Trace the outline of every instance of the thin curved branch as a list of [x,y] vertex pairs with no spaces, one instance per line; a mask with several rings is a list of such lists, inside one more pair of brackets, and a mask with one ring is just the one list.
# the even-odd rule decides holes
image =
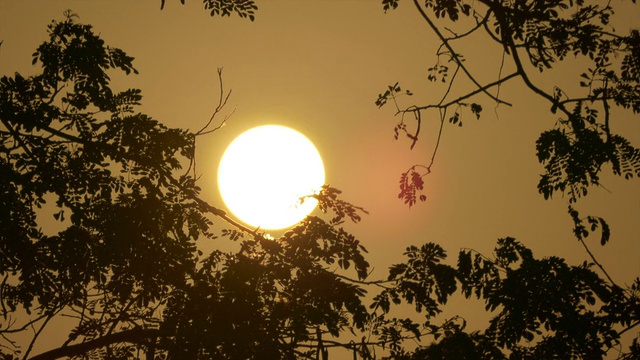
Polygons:
[[349,282],[364,285],[373,285],[385,287],[382,285],[387,284],[392,282],[394,281],[386,280],[375,280],[371,281],[354,279],[350,277],[346,276],[333,272],[326,271],[328,272],[332,275],[339,278]]
[[589,101],[590,102],[594,102],[601,101],[606,102],[610,100],[614,100],[614,98],[609,96],[590,96],[586,97],[582,97],[568,98],[558,102],[559,105],[562,105],[574,103]]
[[7,334],[12,333],[16,333],[21,332],[25,330],[29,327],[43,319],[47,317],[49,315],[47,314],[42,314],[34,319],[29,321],[21,326],[20,327],[11,329],[10,326],[16,323],[15,322],[14,320],[5,330],[0,330],[0,334],[7,333]]
[[[418,140],[418,136],[421,130],[421,121],[422,123],[421,111],[432,108],[436,108],[441,110],[445,110],[449,107],[469,98],[494,86],[499,86],[513,78],[519,76],[519,72],[512,73],[505,77],[495,81],[459,97],[444,104],[442,103],[448,94],[450,90],[456,75],[461,67],[458,66],[445,94],[439,103],[422,106],[412,106],[402,110],[397,110],[396,115],[401,113],[403,117],[402,122],[404,122],[404,115],[410,112],[415,114],[417,125],[416,132],[412,135],[408,135],[412,142],[410,149],[413,149]],[[441,112],[441,121],[436,146],[432,155],[431,164],[426,168],[430,170],[431,166],[433,163],[441,137],[444,119],[444,116]],[[504,102],[501,103],[511,106],[511,104]],[[396,105],[398,109],[400,108]]]
[[[516,77],[520,76],[519,72],[515,72],[510,74],[505,77],[488,84],[484,86],[480,87],[473,91],[459,97],[444,104],[434,104],[422,106],[415,106],[402,111],[411,112],[417,110],[423,110],[431,108],[446,108],[480,93],[485,92],[492,87],[499,86],[504,83]],[[512,106],[512,104],[503,101],[499,102],[508,106]]]
[[0,344],[0,348],[3,348],[8,350],[14,353],[14,354],[18,352],[17,351],[18,348],[16,344],[16,341],[14,341],[6,337],[5,335],[1,334],[0,333],[0,338],[1,338],[9,344],[11,346]]
[[223,68],[218,68],[217,70],[219,86],[219,98],[218,103],[213,113],[207,123],[200,130],[195,133],[195,136],[203,135],[214,132],[224,126],[226,121],[228,118],[227,116],[219,125],[212,129],[207,130],[212,123],[217,114],[225,107],[232,93],[232,90],[229,90],[225,97],[224,89],[222,73]]
[[438,104],[440,107],[449,94],[453,86],[453,84],[455,80],[460,69],[460,67],[459,63],[454,72],[454,73],[452,76],[446,91]]
[[235,113],[235,108],[231,113],[224,117],[218,125],[211,129],[209,129],[215,118],[226,105],[232,93],[232,89],[225,95],[222,73],[223,68],[218,68],[217,70],[219,87],[219,96],[218,103],[207,123],[199,130],[193,134],[193,147],[188,167],[185,172],[185,175],[189,173],[193,168],[193,177],[197,179],[196,168],[196,142],[198,136],[206,135],[214,132],[220,129],[226,125],[226,121]]
[[506,105],[510,105],[510,104],[496,97],[492,94],[487,91],[475,78],[464,65],[460,59],[458,55],[449,43],[447,39],[440,31],[435,25],[424,11],[418,1],[419,0],[413,0],[414,4],[420,13],[423,18],[443,43],[445,47],[449,50],[453,59],[460,67],[467,76],[474,84],[478,88],[483,90],[481,91],[498,103],[502,103]]
[[603,273],[607,278],[611,284],[617,287],[619,287],[613,280],[611,277],[600,262],[599,262],[586,244],[583,239],[579,238],[580,243],[581,243],[588,254],[594,263]]
[[53,349],[30,358],[29,360],[53,360],[66,357],[72,357],[78,355],[85,354],[90,351],[96,349],[106,346],[119,343],[145,344],[151,339],[156,339],[164,335],[159,329],[132,329],[108,335],[81,343]]
[[116,319],[112,320],[112,324],[108,330],[107,329],[106,335],[112,334],[115,330],[117,326],[120,322],[126,315],[130,315],[129,310],[135,303],[137,301],[142,297],[142,293],[141,293],[132,299],[120,310],[118,315]]
[[609,81],[605,80],[605,84],[603,94],[602,100],[605,114],[604,123],[604,129],[607,143],[609,143],[611,137],[610,128],[610,107],[608,102],[607,101],[608,82]]
[[553,96],[547,93],[535,85],[530,79],[523,66],[517,50],[514,45],[508,45],[512,53],[512,58],[517,69],[517,72],[523,80],[526,86],[530,88],[533,92],[539,95],[549,101],[569,117],[572,116],[571,112],[561,103],[556,100]]
[[436,155],[438,151],[442,136],[442,134],[444,126],[444,122],[446,115],[446,107],[445,109],[440,111],[440,115],[441,119],[438,133],[436,142],[429,165],[427,167],[427,171],[430,173],[435,160]]
[[[535,93],[549,101],[569,117],[572,116],[571,112],[561,103],[555,98],[535,85],[531,80],[524,68],[523,63],[518,52],[518,49],[511,35],[511,30],[508,24],[505,24],[504,20],[498,16],[495,17],[499,24],[502,38],[499,42],[502,43],[506,50],[510,53],[516,67],[516,74],[520,76],[527,87]],[[481,0],[482,3],[490,7],[494,4]]]
[[50,312],[46,315],[46,317],[38,330],[37,330],[29,344],[24,354],[24,355],[23,359],[27,359],[35,344],[40,335],[47,325],[48,323],[63,307],[59,308],[61,309],[55,309]]
[[421,111],[417,110],[418,111],[413,111],[417,124],[416,132],[412,135],[407,134],[412,141],[412,143],[409,149],[413,149],[418,140],[418,136],[421,130],[421,121],[422,123]]
[[[449,37],[447,39],[448,41],[460,39],[465,37],[471,34],[476,31],[481,27],[486,26],[486,22],[487,23],[489,18],[492,11],[492,9],[489,9],[486,14],[482,16],[482,20],[478,21],[477,22],[478,18],[474,16],[476,20],[476,25],[470,29],[463,33],[459,34],[454,33],[453,31],[447,28],[444,28],[453,34],[455,36]],[[474,15],[480,15],[479,13],[475,12],[474,11]]]
[[57,96],[66,86],[64,85],[58,88],[57,85],[57,81],[56,79],[56,84],[54,87],[55,90],[49,99],[50,100],[45,103],[51,105],[55,100]]
[[21,137],[19,132],[13,128],[9,122],[4,119],[0,120],[3,124],[9,131],[20,145],[30,157],[34,156],[31,150],[27,145],[23,138]]
[[640,325],[640,320],[639,320],[634,323],[631,324],[622,330],[618,332],[619,337],[620,336],[630,330],[631,330],[637,326]]

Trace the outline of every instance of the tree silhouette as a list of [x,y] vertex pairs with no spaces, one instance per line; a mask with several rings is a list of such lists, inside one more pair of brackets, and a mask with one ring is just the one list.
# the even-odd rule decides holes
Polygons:
[[[615,12],[611,4],[590,4],[582,0],[480,1],[449,0],[441,1],[426,0],[423,5],[417,0],[412,1],[427,25],[440,39],[436,63],[428,69],[428,81],[446,83],[446,90],[441,99],[433,103],[400,107],[398,96],[412,96],[411,90],[402,90],[397,82],[378,96],[376,103],[380,108],[392,100],[400,120],[394,129],[396,139],[402,133],[411,140],[411,148],[417,142],[423,127],[422,121],[424,112],[433,111],[438,113],[440,133],[446,122],[462,127],[462,116],[469,112],[479,120],[483,106],[473,101],[485,99],[496,105],[512,106],[500,96],[500,86],[520,80],[535,95],[547,101],[551,115],[559,118],[552,129],[542,133],[537,142],[537,158],[546,167],[538,185],[539,192],[548,200],[556,191],[566,196],[571,204],[587,194],[589,186],[600,185],[599,174],[609,164],[613,173],[628,179],[640,176],[640,151],[622,136],[611,132],[612,107],[629,110],[636,114],[640,111],[640,33],[634,29],[627,35],[617,34],[612,23]],[[483,36],[487,41],[497,43],[502,50],[502,59],[497,58],[496,80],[482,85],[469,70],[463,54],[456,49],[456,42],[473,36]],[[543,72],[553,68],[559,62],[575,60],[573,64],[585,70],[571,83],[559,84],[549,93],[536,84],[531,71]],[[411,206],[416,203],[417,194],[424,190],[424,177],[431,172],[440,139],[439,137],[429,165],[415,165],[402,175],[399,197]],[[466,78],[476,87],[455,97],[450,94],[461,78]],[[432,20],[432,16],[461,24],[461,29],[441,28]],[[389,10],[398,7],[398,0],[383,0],[384,9]],[[411,126],[410,119],[415,120],[415,126]]]
[[[615,12],[611,2],[604,3],[567,0],[497,1],[433,0],[413,1],[416,10],[441,43],[436,52],[437,60],[428,70],[428,81],[444,84],[444,95],[436,101],[422,105],[402,106],[403,98],[414,94],[397,83],[389,86],[375,101],[380,108],[391,102],[400,119],[394,129],[396,139],[403,135],[409,139],[411,149],[419,139],[427,112],[435,112],[439,121],[436,142],[428,164],[415,164],[401,175],[399,198],[411,207],[419,200],[426,201],[426,176],[432,172],[445,123],[462,126],[462,116],[480,119],[483,108],[481,102],[502,106],[511,106],[507,99],[500,95],[500,87],[520,80],[532,94],[548,101],[550,116],[558,118],[553,128],[542,133],[536,143],[537,156],[545,171],[538,184],[538,191],[548,200],[557,192],[568,200],[568,212],[574,223],[574,233],[591,260],[577,267],[569,266],[560,258],[534,259],[530,251],[513,239],[500,239],[493,260],[461,250],[455,275],[465,296],[484,299],[488,311],[497,312],[484,332],[466,334],[455,331],[438,343],[416,351],[413,358],[506,358],[496,347],[510,350],[509,358],[602,358],[619,339],[619,335],[632,329],[640,323],[637,314],[640,277],[627,289],[620,288],[593,255],[584,239],[599,229],[601,246],[610,240],[610,228],[603,218],[592,216],[581,217],[575,207],[578,200],[587,195],[590,186],[600,186],[600,173],[609,169],[614,174],[629,179],[640,176],[640,151],[621,135],[612,132],[614,108],[636,114],[640,111],[640,35],[636,29],[625,35],[617,33],[613,24]],[[503,50],[501,56],[496,56],[495,81],[481,83],[471,71],[458,45],[470,37],[481,38]],[[583,71],[570,83],[557,84],[550,93],[537,84],[532,72],[544,73],[559,63],[570,61]],[[399,7],[399,0],[382,0],[385,12]],[[636,338],[629,354],[620,354],[621,359],[639,357]],[[434,284],[453,286],[451,276]],[[465,81],[474,85],[470,90],[462,85]],[[604,279],[591,270],[595,265]],[[446,300],[441,289],[437,299]],[[399,295],[395,289],[390,294],[394,299]],[[402,277],[408,276],[402,266]]]
[[[404,262],[391,266],[387,279],[367,279],[370,268],[360,241],[340,227],[344,221],[359,221],[364,210],[341,199],[339,190],[326,186],[315,195],[329,220],[311,216],[275,240],[245,227],[199,197],[194,157],[197,137],[215,132],[228,97],[220,80],[220,98],[210,120],[197,132],[171,128],[135,110],[142,98],[140,89],[113,90],[110,72],[136,73],[131,57],[119,49],[108,47],[89,25],[78,24],[70,11],[63,20],[49,24],[49,39],[36,50],[33,62],[43,70],[30,78],[17,74],[0,78],[1,166],[0,216],[0,356],[4,359],[94,358],[99,359],[328,359],[333,347],[344,347],[361,359],[482,359],[603,358],[620,340],[620,336],[640,324],[640,278],[626,289],[616,284],[594,258],[575,266],[558,257],[538,258],[514,238],[499,239],[492,258],[465,248],[451,265],[443,248],[435,242],[406,248]],[[492,91],[508,80],[522,79],[530,89],[550,102],[550,111],[562,115],[556,128],[542,134],[537,153],[547,172],[538,189],[547,198],[557,191],[567,194],[576,236],[586,248],[585,237],[598,230],[603,244],[610,240],[605,220],[589,216],[581,218],[574,205],[590,185],[596,185],[603,164],[610,163],[614,173],[630,178],[638,175],[638,150],[609,128],[611,106],[638,110],[639,45],[637,33],[622,37],[592,23],[600,20],[604,27],[613,11],[610,7],[588,6],[581,1],[477,2],[429,0],[416,8],[444,43],[438,55],[454,66],[453,76],[442,62],[431,68],[430,80],[444,79],[450,89],[460,72],[474,80],[452,43],[467,33],[446,38],[428,15],[471,23],[471,31],[486,31],[514,61],[514,72],[486,85],[475,82],[476,88],[463,96],[430,105],[399,108],[398,96],[411,94],[395,83],[376,101],[380,107],[391,100],[401,117],[396,134],[406,133],[414,144],[420,134],[422,113],[433,108],[440,113],[440,130],[447,120],[459,127],[465,108],[479,118],[483,106],[469,101],[477,96],[488,96],[491,102],[508,103]],[[577,51],[593,62],[585,80],[587,95],[569,98],[562,89],[548,95],[533,85],[519,56],[525,52],[532,65],[545,68]],[[482,300],[492,318],[484,331],[467,332],[465,318],[438,319],[451,296],[457,293]],[[31,354],[35,341],[46,334],[53,319],[63,317],[69,321],[67,341],[39,355]],[[413,206],[426,186],[419,166],[414,166],[402,177],[400,198]],[[235,243],[235,249],[202,253],[194,243],[201,238]],[[635,340],[619,357],[631,359],[640,357],[640,348]],[[394,308],[414,307],[416,317],[395,318]],[[25,345],[16,343],[15,334],[33,334]],[[417,127],[411,132],[403,118],[413,114]],[[382,0],[385,11],[399,6],[397,0]],[[218,231],[212,228],[215,219],[229,228]],[[254,4],[250,2],[216,1],[211,4]],[[52,219],[59,230],[46,229]],[[437,146],[430,165],[421,168],[430,173]],[[619,64],[608,58],[619,53]]]
[[[335,188],[313,195],[339,211],[330,223],[311,216],[276,242],[246,228],[198,197],[199,189],[194,178],[194,150],[196,137],[209,133],[228,97],[223,92],[210,122],[196,133],[170,128],[134,109],[142,99],[140,89],[112,90],[109,73],[115,70],[136,74],[131,58],[119,49],[107,46],[89,25],[78,24],[70,11],[62,21],[49,24],[49,39],[36,50],[33,62],[43,68],[39,75],[24,77],[19,74],[1,79],[0,118],[2,122],[1,190],[0,273],[2,280],[0,295],[2,349],[4,359],[20,353],[20,358],[49,359],[71,356],[112,359],[136,356],[141,349],[151,360],[157,353],[172,358],[292,358],[310,355],[317,329],[337,335],[349,325],[362,328],[368,314],[362,302],[363,289],[326,270],[333,262],[364,280],[369,265],[362,256],[363,248],[353,236],[336,227],[345,216],[357,220],[356,208],[338,200]],[[31,348],[54,317],[71,318],[67,342],[52,350],[31,358]],[[204,254],[196,249],[195,240],[204,237],[214,240],[219,236],[238,243],[238,251]],[[32,341],[20,349],[11,336],[36,328]],[[211,233],[212,215],[232,226],[218,235]],[[42,229],[48,216],[64,229],[52,235]]]

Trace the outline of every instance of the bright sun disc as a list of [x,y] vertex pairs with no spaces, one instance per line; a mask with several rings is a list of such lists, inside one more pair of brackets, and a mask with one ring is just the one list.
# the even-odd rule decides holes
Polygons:
[[238,136],[229,146],[223,155],[218,170],[218,184],[221,195],[228,209],[240,219],[247,224],[264,229],[279,229],[289,227],[304,219],[317,205],[316,199],[307,199],[300,205],[300,197],[312,194],[320,189],[325,180],[324,166],[320,155],[311,141],[297,131],[283,126],[267,125],[251,129]]

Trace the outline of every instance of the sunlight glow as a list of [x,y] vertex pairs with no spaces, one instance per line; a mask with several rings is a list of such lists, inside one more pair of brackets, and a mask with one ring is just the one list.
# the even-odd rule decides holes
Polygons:
[[264,229],[279,229],[289,227],[304,219],[317,205],[316,199],[307,199],[303,204],[299,204],[299,198],[319,190],[325,180],[324,165],[321,157],[314,145],[305,136],[294,130],[283,126],[267,125],[251,129],[238,136],[229,146],[222,157],[218,171],[218,184],[223,200],[230,211],[247,224]]

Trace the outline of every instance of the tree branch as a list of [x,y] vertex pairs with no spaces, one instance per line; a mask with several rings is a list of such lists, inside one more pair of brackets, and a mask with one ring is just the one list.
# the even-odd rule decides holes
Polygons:
[[46,317],[38,330],[37,330],[29,344],[26,350],[23,359],[27,359],[35,344],[38,338],[48,323],[62,308],[61,306],[61,308],[57,310],[53,310],[47,314],[46,313]]
[[222,68],[218,68],[217,70],[219,86],[219,97],[218,104],[215,109],[209,120],[200,130],[195,133],[195,137],[196,136],[207,134],[215,131],[219,129],[224,126],[227,119],[227,117],[217,126],[213,129],[207,130],[213,121],[216,116],[220,111],[226,104],[231,95],[232,91],[231,89],[225,96],[224,91],[223,81],[222,74]]
[[[216,216],[220,217],[231,225],[242,231],[254,236],[263,237],[257,231],[249,228],[230,218],[225,211],[209,204],[194,194],[185,190],[183,186],[169,173],[160,169],[159,170],[163,176],[174,186],[184,191],[190,199],[200,206],[206,211],[211,213]],[[52,133],[60,137],[86,146],[88,145],[113,151],[117,150],[110,146],[101,143],[88,141],[73,135],[65,133],[47,126],[42,129]],[[128,156],[124,156],[125,154],[120,154],[125,158],[127,158],[133,161],[137,161],[138,159],[130,154],[126,154]]]
[[481,85],[479,83],[472,75],[459,58],[459,56],[452,47],[449,43],[447,39],[440,31],[435,25],[424,11],[418,1],[419,0],[414,0],[413,2],[423,18],[442,42],[449,51],[453,59],[460,67],[467,76],[474,84],[478,88],[484,93],[496,102],[501,103],[507,105],[511,105],[506,102],[501,100],[490,93]]
[[444,122],[446,115],[446,108],[440,111],[440,115],[441,119],[438,133],[436,142],[429,165],[427,167],[428,172],[430,173],[431,171],[431,167],[433,166],[438,149],[441,141],[444,124]]
[[20,133],[12,127],[10,123],[4,119],[1,119],[1,121],[13,136],[20,145],[30,157],[34,157],[32,152],[29,148],[24,140],[20,135]]
[[582,238],[579,238],[580,243],[582,244],[588,254],[595,264],[603,273],[607,278],[611,284],[619,287],[613,280],[608,273],[604,268],[600,262],[599,262],[586,244]]
[[71,357],[84,354],[92,350],[106,346],[119,343],[129,343],[142,345],[163,335],[159,329],[132,329],[104,336],[78,344],[57,348],[32,357],[28,360],[52,360],[67,357]]
[[[511,35],[511,31],[509,24],[505,24],[505,20],[496,14],[496,21],[498,22],[502,36],[501,42],[510,53],[516,67],[516,74],[520,76],[527,87],[535,93],[549,101],[569,117],[573,116],[566,108],[566,107],[555,98],[538,87],[532,82],[527,73],[520,58],[517,47]],[[493,5],[484,1],[480,1],[490,7]]]
[[[519,72],[514,72],[501,79],[495,81],[484,86],[480,87],[473,91],[459,97],[444,104],[434,104],[422,106],[417,106],[406,109],[400,112],[412,112],[418,110],[423,110],[431,108],[446,108],[455,104],[459,102],[467,99],[479,93],[484,92],[493,87],[498,86],[502,84],[515,77],[520,76]],[[499,102],[508,106],[513,106],[509,103],[504,101]]]

